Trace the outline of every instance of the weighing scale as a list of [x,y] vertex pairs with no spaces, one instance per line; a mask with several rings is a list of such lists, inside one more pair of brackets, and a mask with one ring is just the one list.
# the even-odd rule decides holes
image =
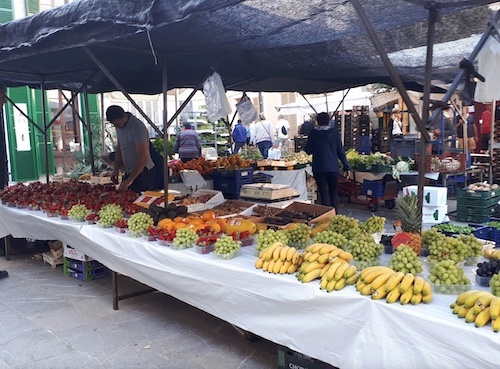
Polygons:
[[279,201],[301,196],[299,192],[288,185],[277,184],[263,183],[255,183],[253,184],[248,184],[242,185],[240,193],[240,197],[243,198],[263,200],[272,201]]

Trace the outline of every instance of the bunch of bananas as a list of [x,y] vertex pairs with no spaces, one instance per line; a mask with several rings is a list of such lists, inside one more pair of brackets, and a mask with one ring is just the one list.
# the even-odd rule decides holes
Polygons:
[[292,274],[296,272],[302,261],[301,255],[296,248],[287,246],[280,242],[275,242],[260,252],[259,257],[255,263],[255,267],[274,274]]
[[386,297],[386,303],[393,303],[399,300],[402,305],[410,303],[415,304],[422,302],[427,303],[432,300],[432,293],[430,284],[421,277],[410,273],[396,272],[388,267],[380,266],[367,267],[360,273],[360,277],[356,283],[356,290],[363,295],[371,295],[371,299],[378,300]]
[[316,243],[307,247],[303,256],[303,261],[297,273],[297,277],[302,283],[307,283],[322,276],[321,272],[330,264],[334,262],[338,262],[348,264],[353,258],[351,254],[335,246],[321,243]]
[[320,274],[321,276],[320,289],[330,292],[334,290],[339,290],[343,289],[347,285],[351,285],[355,283],[360,275],[356,274],[357,270],[356,266],[348,264],[344,262],[334,261],[329,263],[322,269]]
[[456,301],[450,305],[454,313],[460,318],[465,318],[466,322],[470,323],[474,322],[476,327],[482,327],[491,321],[491,325],[494,332],[498,332],[500,329],[500,297],[497,297],[487,291],[469,290],[458,295]]

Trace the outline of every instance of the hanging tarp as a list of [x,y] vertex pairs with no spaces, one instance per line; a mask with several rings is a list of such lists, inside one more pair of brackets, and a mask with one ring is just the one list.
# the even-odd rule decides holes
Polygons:
[[[356,12],[349,1],[332,1],[312,2],[300,0],[278,0],[274,1],[244,0],[85,0],[72,3],[25,18],[0,25],[0,74],[9,85],[27,85],[38,87],[43,75],[47,88],[59,87],[74,90],[98,68],[83,47],[88,47],[129,93],[158,93],[162,91],[162,77],[161,58],[168,63],[168,87],[195,87],[215,70],[223,77],[225,88],[252,91],[295,91],[306,93],[333,91],[374,82],[391,83],[388,73],[373,46]],[[364,0],[363,5],[389,54],[425,46],[428,12],[423,1],[408,1]],[[468,2],[466,7],[447,6],[455,1],[441,0],[432,3],[443,5],[436,31],[436,43],[458,40],[484,31],[494,9],[480,5],[484,1]],[[405,85],[418,88],[424,74],[424,61],[413,64],[394,63]],[[464,55],[444,58],[434,65],[432,78],[451,82],[458,69],[458,63]],[[89,82],[89,93],[112,91],[117,89],[100,70]]]
[[482,75],[485,79],[485,82],[478,81],[476,87],[474,100],[477,102],[488,103],[492,101],[500,100],[500,88],[499,84],[500,80],[500,35],[490,36],[481,50],[478,55],[478,73]]

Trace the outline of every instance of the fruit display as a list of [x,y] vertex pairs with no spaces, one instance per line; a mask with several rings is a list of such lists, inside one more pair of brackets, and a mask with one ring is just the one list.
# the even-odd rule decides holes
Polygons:
[[193,229],[186,228],[182,228],[177,230],[175,238],[173,240],[172,247],[176,249],[183,249],[192,247],[199,237]]
[[481,262],[477,264],[477,268],[476,273],[478,276],[485,277],[491,277],[495,274],[496,274],[500,272],[500,261],[489,261],[485,262]]
[[133,237],[139,237],[142,235],[144,235],[148,227],[155,225],[153,219],[150,215],[143,212],[133,214],[128,220],[129,235]]
[[386,218],[373,215],[364,222],[359,223],[359,228],[369,234],[372,234],[377,232],[381,232],[384,230]]
[[415,276],[411,273],[397,272],[387,267],[381,266],[373,266],[364,269],[360,274],[358,281],[356,283],[356,290],[363,295],[371,295],[372,300],[379,300],[385,298],[387,303],[393,303],[399,300],[402,305],[410,303],[415,305],[421,302],[428,303],[432,300],[433,296],[431,287],[429,282],[425,281],[423,277]]
[[245,159],[239,155],[231,155],[228,157],[222,157],[216,160],[213,167],[220,168],[224,170],[233,171],[237,169],[249,168],[253,165],[253,161]]
[[309,221],[319,216],[318,214],[312,212],[302,211],[303,212],[288,210],[283,210],[277,214],[277,216],[285,218],[296,219],[301,220],[305,220]]
[[472,234],[461,234],[461,235],[457,237],[459,241],[463,242],[466,246],[465,255],[466,258],[473,258],[480,257],[482,254],[483,244]]
[[294,223],[292,227],[289,227],[285,229],[286,234],[288,239],[288,245],[294,247],[298,249],[303,249],[308,246],[309,241],[310,237],[311,228],[307,224],[301,223]]
[[347,263],[336,261],[332,261],[334,262],[329,263],[322,269],[320,274],[321,278],[320,285],[320,289],[330,292],[334,290],[341,290],[346,286],[355,284],[358,280],[359,274],[357,274],[357,270],[356,266],[347,264]]
[[416,275],[422,272],[422,262],[415,252],[408,246],[404,245],[400,245],[394,252],[388,263],[388,267],[392,269],[397,272],[410,273]]
[[223,216],[233,214],[238,214],[253,205],[250,203],[246,204],[243,202],[234,201],[230,200],[227,200],[223,203],[218,205],[211,209],[216,213],[217,216]]
[[128,227],[128,220],[126,219],[121,219],[114,222],[113,227],[118,228],[124,231],[120,233],[124,233],[124,232]]
[[162,230],[160,227],[154,226],[148,226],[144,233],[144,236],[147,241],[155,241],[158,237]]
[[172,243],[176,235],[176,231],[174,230],[172,230],[170,231],[162,228],[159,233],[157,237],[157,241],[161,244],[164,245],[168,245]]
[[307,283],[322,276],[322,270],[330,264],[334,262],[344,263],[346,264],[353,260],[352,254],[332,245],[316,243],[307,247],[303,256],[303,261],[297,272],[297,279],[304,283]]
[[473,323],[479,328],[491,322],[491,326],[494,332],[498,332],[500,329],[500,297],[495,296],[486,291],[474,290],[469,290],[458,295],[456,301],[451,304],[450,307],[455,315],[456,314],[459,318],[465,318],[466,323]]
[[88,209],[85,205],[81,204],[76,204],[72,206],[68,212],[68,215],[72,221],[81,221],[85,220],[86,216],[92,213],[92,211]]
[[347,238],[342,235],[342,234],[329,230],[325,230],[316,234],[313,239],[313,243],[323,243],[333,245],[337,247],[345,250],[347,246]]
[[371,261],[378,258],[383,252],[383,247],[380,243],[376,243],[374,239],[371,235],[363,234],[358,237],[354,239],[349,240],[347,244],[347,249],[353,256],[355,261]]
[[477,191],[483,192],[484,191],[494,191],[498,189],[500,185],[496,184],[490,185],[488,182],[484,181],[485,182],[480,182],[472,183],[467,186],[467,192],[473,193]]
[[226,222],[225,227],[225,232],[229,234],[236,233],[248,232],[248,234],[252,235],[256,233],[257,229],[257,227],[255,223],[249,220],[244,219],[240,218],[231,218]]
[[292,153],[288,153],[284,158],[285,161],[295,161],[299,164],[307,164],[312,162],[312,155],[308,155],[307,153],[303,151],[298,151],[300,152]]
[[226,235],[221,235],[216,241],[214,245],[214,251],[216,255],[220,256],[225,259],[229,259],[234,257],[236,253],[241,247],[241,241],[237,241],[233,239],[233,237]]
[[412,194],[401,196],[396,199],[396,212],[401,224],[401,228],[403,232],[407,233],[410,238],[409,246],[419,257],[421,253],[421,237],[422,217],[421,208],[419,205],[418,198],[415,193],[410,193]]
[[499,297],[500,297],[500,271],[497,271],[496,273],[492,275],[490,280],[489,283],[489,284],[491,288],[491,293],[496,296]]
[[177,217],[183,217],[187,215],[187,207],[182,205],[178,205],[172,202],[165,207],[159,206],[155,204],[151,204],[147,209],[143,209],[140,211],[148,213],[153,219],[155,225],[159,225],[159,222],[167,218],[173,221]]
[[98,214],[100,219],[96,222],[103,227],[112,227],[114,223],[118,220],[123,219],[123,211],[121,206],[117,204],[108,204],[103,206],[100,210]]
[[450,223],[443,223],[432,226],[432,228],[440,232],[452,234],[468,234],[472,233],[473,229],[472,227],[468,226],[463,226]]
[[179,198],[177,205],[190,206],[188,205],[204,204],[208,202],[215,194],[211,193],[205,193],[201,194],[195,194],[183,196],[180,200]]
[[254,214],[257,216],[261,217],[270,216],[274,216],[280,212],[282,211],[282,209],[274,207],[263,205],[257,205],[252,209]]
[[483,251],[483,255],[486,259],[495,260],[500,260],[500,249],[487,249]]
[[433,283],[437,292],[448,294],[457,294],[470,289],[471,282],[464,273],[464,270],[457,265],[453,260],[443,260],[433,265],[430,270],[429,280]]
[[359,229],[359,220],[344,215],[338,214],[330,219],[328,229],[334,232],[340,233],[345,235],[349,230],[354,229]]
[[288,238],[285,231],[282,230],[276,231],[272,229],[266,230],[260,230],[257,236],[257,251],[261,251],[276,242],[280,242],[287,245],[288,241]]
[[202,176],[213,172],[214,167],[214,163],[210,160],[206,160],[202,155],[200,158],[190,160],[185,163],[181,161],[173,161],[168,164],[172,172],[172,177],[177,177],[180,175],[179,170],[197,170]]
[[258,258],[255,263],[255,267],[274,274],[291,274],[295,273],[302,262],[301,254],[294,247],[286,246],[280,242],[276,242],[261,251]]

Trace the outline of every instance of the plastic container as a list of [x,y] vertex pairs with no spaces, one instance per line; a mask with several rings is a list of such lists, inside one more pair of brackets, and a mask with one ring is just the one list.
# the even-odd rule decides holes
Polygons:
[[250,236],[250,237],[246,239],[240,240],[241,242],[241,247],[252,246],[256,244],[256,237],[254,236]]
[[456,295],[458,295],[471,289],[471,284],[465,285],[447,285],[435,284],[429,281],[430,284],[433,292],[437,294]]
[[127,230],[127,235],[132,238],[139,238],[143,236],[144,234],[143,232],[139,232],[130,230]]
[[50,218],[57,217],[58,217],[57,213],[53,212],[46,212],[47,217],[52,217]]
[[127,229],[125,228],[118,227],[114,227],[114,228],[117,233],[121,233],[123,234],[127,232]]
[[84,222],[85,220],[84,218],[78,217],[74,217],[70,216],[69,219],[70,221],[75,222]]
[[158,239],[157,238],[157,243],[162,246],[166,246],[169,247],[172,245],[173,241],[169,241]]
[[183,250],[189,248],[191,248],[195,245],[191,244],[182,244],[176,245],[173,241],[170,245],[170,247],[176,250]]
[[476,266],[479,261],[480,257],[478,256],[476,257],[469,257],[465,258],[464,262],[464,266]]
[[114,226],[111,224],[106,224],[98,222],[97,221],[97,225],[102,228],[110,228]]
[[393,246],[391,245],[385,245],[384,248],[384,253],[387,254],[392,254],[394,250],[393,251]]
[[232,259],[238,254],[238,250],[235,251],[235,252],[227,254],[218,254],[214,252],[215,255],[219,258],[227,260]]
[[202,254],[207,254],[213,251],[214,251],[215,247],[213,245],[203,246],[198,245],[194,245],[194,248],[195,252]]
[[421,254],[419,255],[423,257],[427,257],[431,254],[430,253],[429,249],[421,249]]
[[154,235],[142,235],[142,237],[145,241],[152,242],[157,240],[157,236],[156,235],[152,236]]
[[371,266],[375,266],[380,265],[380,258],[377,257],[367,261],[353,261],[352,265],[355,265],[358,271],[360,271],[366,268]]
[[489,283],[491,279],[491,277],[485,277],[477,275],[477,273],[475,273],[475,280],[477,284],[483,287],[488,287],[490,286]]

